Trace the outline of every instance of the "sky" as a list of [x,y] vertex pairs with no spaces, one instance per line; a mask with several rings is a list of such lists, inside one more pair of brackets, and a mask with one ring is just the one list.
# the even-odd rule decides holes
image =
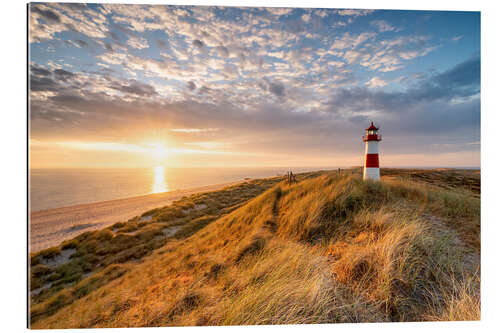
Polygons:
[[29,50],[30,162],[32,168],[147,167],[162,165],[169,167],[247,167],[251,166],[310,167],[358,166],[363,164],[364,146],[361,137],[372,120],[379,127],[383,138],[379,148],[381,167],[415,166],[476,167],[480,165],[480,12],[293,8],[261,8],[144,5],[35,3],[29,6]]

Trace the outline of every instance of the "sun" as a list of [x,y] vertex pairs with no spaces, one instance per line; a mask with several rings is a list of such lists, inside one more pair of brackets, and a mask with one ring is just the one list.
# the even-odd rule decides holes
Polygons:
[[157,160],[162,160],[166,158],[168,154],[168,149],[164,144],[160,143],[155,143],[151,145],[151,149],[150,150],[152,157],[156,159]]

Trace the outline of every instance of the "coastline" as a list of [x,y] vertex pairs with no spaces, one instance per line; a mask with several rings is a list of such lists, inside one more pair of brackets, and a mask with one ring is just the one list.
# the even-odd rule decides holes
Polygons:
[[30,241],[29,248],[29,252],[37,252],[46,248],[57,245],[64,240],[70,239],[80,234],[85,232],[104,228],[117,222],[126,221],[151,209],[164,206],[187,195],[203,192],[213,191],[221,189],[225,187],[245,182],[247,180],[241,180],[232,182],[158,193],[139,196],[64,207],[36,211],[30,212],[29,227],[29,235]]

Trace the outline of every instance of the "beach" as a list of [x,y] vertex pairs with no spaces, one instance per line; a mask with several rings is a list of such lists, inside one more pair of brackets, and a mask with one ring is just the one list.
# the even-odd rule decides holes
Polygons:
[[29,252],[36,252],[49,247],[57,245],[63,241],[74,237],[87,231],[101,229],[121,221],[126,221],[143,213],[151,209],[168,205],[168,204],[185,196],[197,193],[217,190],[225,187],[243,182],[244,180],[232,182],[187,189],[152,194],[140,196],[65,207],[35,211],[30,213],[30,221],[29,228],[30,242]]

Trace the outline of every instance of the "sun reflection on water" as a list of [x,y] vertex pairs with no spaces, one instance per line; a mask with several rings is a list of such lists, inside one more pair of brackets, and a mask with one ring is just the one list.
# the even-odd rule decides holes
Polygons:
[[165,168],[162,166],[156,166],[154,169],[154,180],[152,186],[152,193],[159,193],[168,191],[168,186],[165,180]]

